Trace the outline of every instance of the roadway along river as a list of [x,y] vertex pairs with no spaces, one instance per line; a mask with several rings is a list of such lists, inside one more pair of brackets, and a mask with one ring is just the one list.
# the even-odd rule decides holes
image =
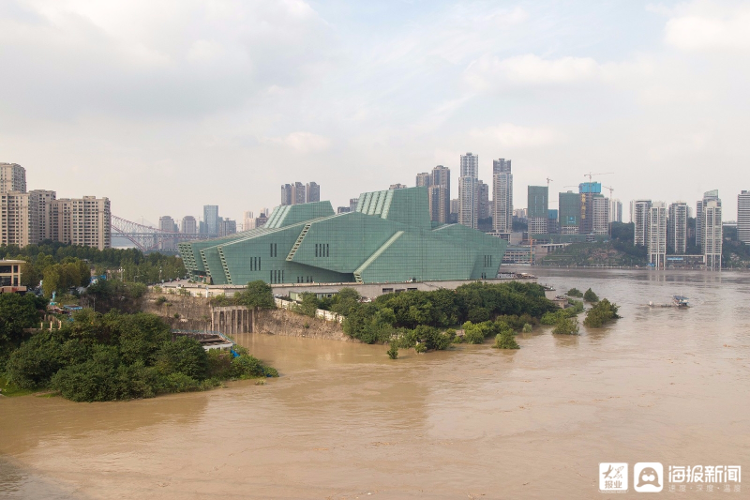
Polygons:
[[[581,337],[552,336],[547,328],[519,337],[520,351],[500,352],[485,346],[459,346],[457,350],[419,355],[403,351],[397,361],[388,360],[384,346],[247,334],[237,340],[278,369],[283,376],[258,387],[253,381],[233,383],[226,389],[122,403],[78,404],[55,398],[0,398],[0,498],[92,499],[297,498],[335,499],[374,498],[614,498],[598,492],[598,462],[660,462],[667,465],[725,464],[750,468],[750,275],[734,273],[536,270],[542,282],[558,287],[589,288],[621,305],[622,319],[606,329],[582,331]],[[644,308],[646,301],[668,302],[674,293],[689,296],[694,306],[688,310]],[[750,484],[740,493],[677,492],[678,498],[748,498]]]

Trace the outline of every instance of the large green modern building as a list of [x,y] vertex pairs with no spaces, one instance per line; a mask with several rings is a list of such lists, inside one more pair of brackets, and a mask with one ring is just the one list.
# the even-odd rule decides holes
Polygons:
[[263,227],[214,240],[180,243],[179,249],[186,267],[193,278],[213,284],[243,285],[253,280],[263,280],[269,283],[316,283],[337,282],[370,283],[495,278],[506,247],[505,241],[458,224],[438,224],[430,221],[427,189],[423,187],[381,191],[361,194],[356,212],[335,214],[329,201],[277,207]]

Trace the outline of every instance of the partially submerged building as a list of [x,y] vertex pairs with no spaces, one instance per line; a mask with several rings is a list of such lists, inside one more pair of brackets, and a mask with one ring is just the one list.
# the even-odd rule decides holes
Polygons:
[[443,224],[430,221],[427,189],[423,187],[378,191],[361,194],[354,212],[336,214],[329,201],[277,207],[264,226],[223,238],[213,240],[181,243],[179,247],[185,266],[193,278],[217,285],[244,285],[250,281],[261,280],[271,283],[374,283],[416,281],[484,279],[496,277],[508,242],[459,224]]

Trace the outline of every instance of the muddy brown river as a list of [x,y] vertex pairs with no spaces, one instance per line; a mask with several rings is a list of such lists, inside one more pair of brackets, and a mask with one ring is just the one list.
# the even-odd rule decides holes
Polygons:
[[[559,288],[589,288],[621,305],[621,319],[611,326],[570,337],[551,335],[548,327],[517,337],[522,349],[508,353],[485,346],[461,346],[451,351],[416,355],[402,350],[398,361],[388,360],[385,347],[331,341],[249,334],[236,338],[253,353],[278,368],[283,376],[260,386],[253,381],[232,383],[224,389],[128,402],[80,404],[57,398],[0,398],[0,499],[193,499],[218,498],[342,499],[369,498],[528,498],[559,499],[640,497],[631,486],[625,495],[599,492],[599,462],[659,462],[668,465],[739,465],[750,475],[750,274],[685,272],[535,270],[541,281]],[[732,484],[732,492],[687,490],[655,494],[683,498],[750,498],[750,484]],[[687,310],[647,308],[645,302],[668,302],[673,294],[687,295],[694,306]]]

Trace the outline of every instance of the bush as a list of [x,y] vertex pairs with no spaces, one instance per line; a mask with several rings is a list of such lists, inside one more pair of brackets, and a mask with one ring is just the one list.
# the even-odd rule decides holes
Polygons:
[[499,333],[505,329],[512,330],[507,324],[501,321],[495,322],[488,321],[478,324],[474,324],[470,322],[466,322],[463,326],[465,332],[464,339],[465,342],[473,344],[482,344],[487,337]]
[[499,349],[519,349],[520,347],[514,338],[514,334],[513,330],[509,329],[503,329],[501,333],[497,334],[495,338],[495,342],[492,347]]
[[422,325],[412,330],[406,330],[401,333],[399,346],[403,348],[411,348],[421,344],[425,350],[444,350],[450,347],[455,338],[455,331],[440,332],[437,328]]
[[528,333],[532,332],[533,328],[531,324],[527,323],[523,325],[522,332],[524,333]]
[[608,322],[621,317],[617,314],[619,307],[615,304],[610,302],[605,298],[589,310],[584,321],[584,325],[588,327],[592,327],[596,328],[601,327]]
[[566,294],[567,296],[572,297],[576,297],[581,298],[585,294],[576,288],[571,288]]
[[208,357],[206,352],[198,341],[192,338],[185,336],[177,338],[174,342],[170,341],[163,342],[156,355],[156,361],[155,365],[161,374],[166,375],[179,372],[197,380],[205,379],[208,371]]
[[591,303],[595,303],[599,301],[599,299],[597,295],[593,292],[591,288],[590,288],[584,293],[583,297],[584,301]]
[[388,349],[387,354],[389,358],[394,360],[398,358],[398,345],[396,341],[395,340],[390,342],[390,348]]
[[11,354],[6,367],[7,376],[9,381],[19,387],[28,389],[46,386],[57,371],[65,366],[61,356],[64,338],[59,330],[51,331],[46,330],[35,335],[25,342],[15,351]]
[[578,322],[576,318],[565,318],[563,317],[558,319],[552,331],[553,334],[575,335],[579,333],[579,329]]

